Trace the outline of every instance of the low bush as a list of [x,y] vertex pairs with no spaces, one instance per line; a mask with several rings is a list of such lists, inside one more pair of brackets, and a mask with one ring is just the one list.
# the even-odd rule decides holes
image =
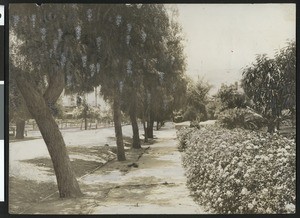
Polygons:
[[265,125],[265,121],[264,118],[252,111],[248,109],[242,108],[234,108],[232,109],[228,109],[221,112],[218,116],[218,121],[221,125],[222,126],[229,129],[238,128],[242,128],[246,129],[255,130],[259,129]]
[[295,213],[295,200],[296,146],[293,141],[276,134],[272,135],[268,133],[256,132],[237,128],[232,130],[225,129],[215,126],[207,126],[198,130],[194,128],[193,130],[183,129],[178,133],[179,139],[184,144],[185,150],[183,154],[183,162],[186,172],[188,186],[192,193],[202,206],[206,206],[215,212],[220,213],[285,213]]
[[200,129],[200,125],[199,122],[195,121],[191,121],[190,123],[190,127],[193,128],[195,128]]
[[179,141],[178,150],[180,151],[184,151],[186,148],[187,144],[190,140],[190,137],[195,130],[195,128],[191,128],[186,127],[182,128],[178,131],[177,132],[177,137]]

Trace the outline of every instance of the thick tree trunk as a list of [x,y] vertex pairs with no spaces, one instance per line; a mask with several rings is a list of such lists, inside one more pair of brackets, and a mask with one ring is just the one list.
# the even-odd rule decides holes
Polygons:
[[70,159],[69,158],[64,141],[58,126],[53,117],[47,103],[41,94],[33,88],[29,81],[21,75],[16,77],[16,81],[19,89],[26,103],[28,109],[31,114],[36,121],[45,142],[51,158],[57,181],[59,193],[61,198],[70,197],[75,197],[82,196],[82,194],[74,173],[71,167]]
[[58,71],[59,72],[52,72],[49,74],[48,83],[49,84],[43,96],[46,103],[51,106],[54,105],[60,96],[61,94],[65,84],[64,75],[63,73]]
[[18,139],[22,139],[24,138],[25,126],[25,120],[18,119],[16,123],[16,134],[15,138]]
[[141,145],[139,135],[139,130],[137,120],[137,113],[136,115],[137,109],[136,99],[137,97],[135,92],[133,95],[133,97],[132,102],[129,113],[132,127],[133,135],[133,142],[132,147],[137,149],[141,148]]
[[134,109],[130,111],[130,118],[132,126],[133,136],[133,142],[132,147],[137,149],[141,148],[140,140],[139,135],[139,130],[137,120],[136,114]]
[[122,161],[126,160],[125,156],[125,152],[124,148],[122,132],[121,117],[120,99],[119,92],[117,92],[114,97],[113,108],[114,125],[115,129],[115,133],[117,144],[117,157],[118,161]]
[[55,121],[51,115],[51,111],[47,111],[49,108],[44,108],[45,111],[44,116],[34,116],[45,141],[52,160],[55,173],[56,174],[60,197],[74,197],[81,196],[81,192],[74,173],[71,167],[70,159],[69,158],[64,141],[62,136]]

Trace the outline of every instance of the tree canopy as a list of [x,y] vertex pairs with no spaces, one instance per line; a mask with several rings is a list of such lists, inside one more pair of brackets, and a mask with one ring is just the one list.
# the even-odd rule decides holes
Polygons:
[[[185,89],[184,77],[185,63],[185,58],[183,54],[182,38],[179,33],[179,27],[174,19],[170,19],[164,4],[43,4],[39,6],[35,4],[20,4],[10,6],[10,54],[11,78],[23,97],[26,107],[37,123],[48,148],[53,164],[61,197],[77,196],[81,193],[73,171],[71,170],[69,158],[67,154],[64,141],[51,112],[63,90],[67,93],[79,95],[93,91],[95,87],[101,86],[101,93],[112,105],[117,147],[118,160],[125,160],[125,154],[123,144],[121,120],[122,116],[121,109],[131,114],[131,119],[135,141],[139,141],[137,127],[137,116],[151,124],[156,117],[158,120],[159,110],[169,114],[179,101],[176,97],[175,90],[181,91]],[[137,143],[136,148],[141,147]]]
[[269,132],[273,132],[275,127],[275,123],[279,124],[282,118],[282,110],[287,109],[293,114],[295,114],[296,100],[295,102],[296,92],[296,47],[295,42],[291,42],[285,47],[278,51],[274,58],[269,58],[265,55],[261,55],[257,56],[256,60],[251,66],[244,69],[243,74],[242,85],[247,95],[252,101],[255,110],[266,118],[269,123]]

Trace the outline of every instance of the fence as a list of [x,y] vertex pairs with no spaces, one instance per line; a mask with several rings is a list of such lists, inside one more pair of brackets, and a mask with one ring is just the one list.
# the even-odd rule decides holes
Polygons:
[[[60,130],[74,129],[78,129],[83,130],[84,128],[84,120],[82,119],[56,119],[56,122]],[[100,122],[94,119],[88,119],[88,123],[87,128],[88,130],[102,128],[109,127],[113,127],[115,123],[111,122]],[[25,122],[25,129],[24,133],[26,137],[29,131],[39,131],[38,125],[37,124],[35,120],[31,119]],[[14,124],[10,124],[9,127],[9,135],[11,136],[15,136],[16,134],[16,127]],[[122,125],[126,125],[128,123],[122,123]]]

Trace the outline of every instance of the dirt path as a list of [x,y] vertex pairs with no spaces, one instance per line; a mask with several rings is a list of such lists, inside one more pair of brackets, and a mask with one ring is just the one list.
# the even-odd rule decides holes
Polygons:
[[[35,213],[58,214],[194,214],[205,213],[203,209],[196,204],[189,195],[189,192],[185,185],[186,181],[181,163],[181,156],[176,147],[176,133],[173,125],[170,124],[159,131],[154,132],[158,139],[151,145],[144,145],[144,152],[141,157],[141,151],[133,150],[127,154],[127,161],[121,162],[113,161],[91,174],[84,177],[80,180],[81,189],[85,194],[83,198],[74,199],[58,200],[56,194],[43,201],[36,204],[25,212],[27,214]],[[139,167],[127,166],[133,163],[136,163]]]

